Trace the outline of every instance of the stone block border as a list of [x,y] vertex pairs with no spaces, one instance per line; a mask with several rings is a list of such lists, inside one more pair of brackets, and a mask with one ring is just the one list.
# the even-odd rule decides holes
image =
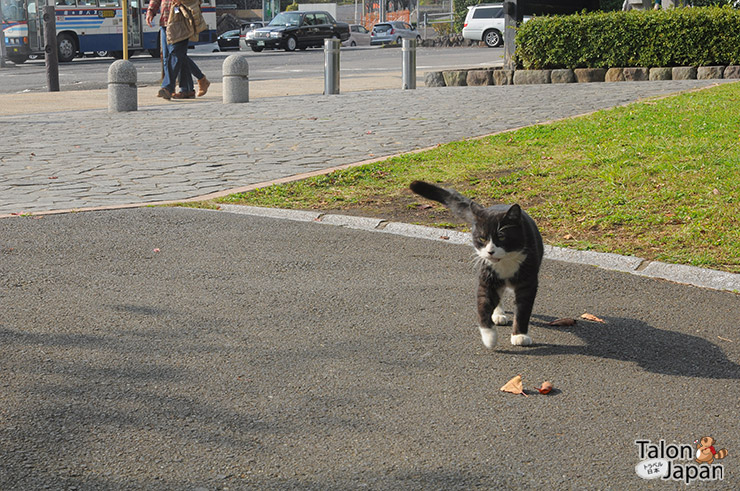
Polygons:
[[655,80],[726,79],[740,79],[740,65],[725,66],[679,67],[652,67],[602,68],[557,69],[549,70],[506,70],[499,67],[477,68],[432,72],[425,72],[424,77],[426,87],[462,86],[511,85],[562,83],[611,82]]

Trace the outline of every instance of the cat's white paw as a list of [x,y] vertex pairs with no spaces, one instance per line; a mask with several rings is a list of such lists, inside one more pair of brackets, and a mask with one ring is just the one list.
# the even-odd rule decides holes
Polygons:
[[480,327],[480,331],[483,344],[488,348],[492,348],[496,345],[497,341],[497,332],[492,329]]
[[516,335],[511,335],[511,344],[515,346],[527,346],[532,345],[533,342],[530,336],[523,334]]
[[508,323],[508,319],[505,314],[505,312],[501,307],[496,307],[492,315],[492,320],[495,325],[505,325]]

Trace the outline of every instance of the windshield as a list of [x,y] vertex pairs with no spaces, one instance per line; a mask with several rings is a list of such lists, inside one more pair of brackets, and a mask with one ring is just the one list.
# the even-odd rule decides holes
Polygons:
[[295,12],[282,12],[279,14],[269,22],[268,26],[299,26],[300,24],[302,14]]
[[26,20],[26,14],[24,6],[22,1],[18,0],[2,0],[2,12],[3,22],[17,22]]

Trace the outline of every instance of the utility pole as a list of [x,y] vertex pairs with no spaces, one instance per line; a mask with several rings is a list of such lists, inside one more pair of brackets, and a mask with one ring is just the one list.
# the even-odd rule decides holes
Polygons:
[[[4,30],[0,27],[0,68],[6,68],[6,52],[5,41]],[[4,16],[2,10],[2,6],[0,6],[0,26],[4,23]]]

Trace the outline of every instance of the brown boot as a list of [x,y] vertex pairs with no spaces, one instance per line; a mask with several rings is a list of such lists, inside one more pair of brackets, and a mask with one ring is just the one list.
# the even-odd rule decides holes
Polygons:
[[199,89],[197,95],[199,97],[201,97],[205,95],[211,83],[209,82],[205,76],[204,77],[198,80],[198,87]]

